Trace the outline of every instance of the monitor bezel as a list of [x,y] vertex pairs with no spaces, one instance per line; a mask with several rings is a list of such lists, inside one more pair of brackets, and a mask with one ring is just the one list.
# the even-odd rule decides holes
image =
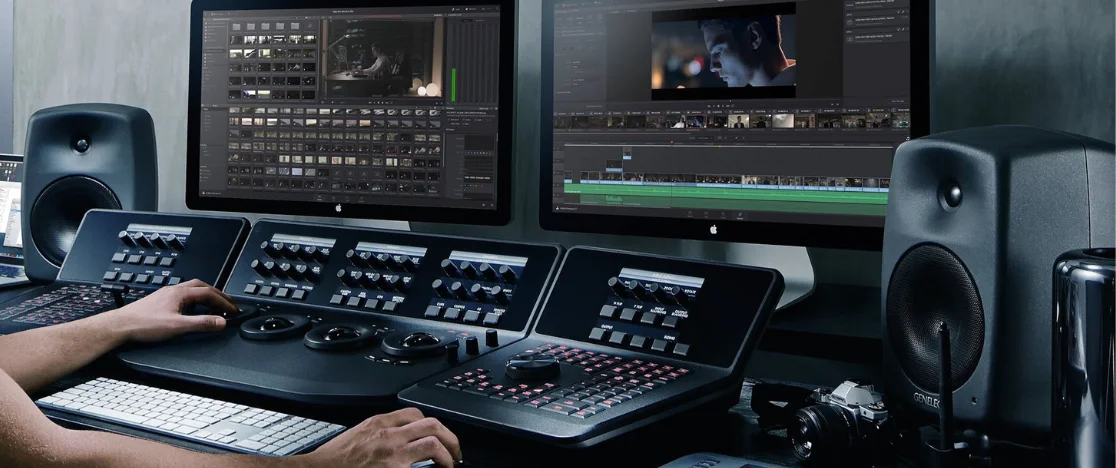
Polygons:
[[[553,157],[553,133],[549,124],[553,119],[553,98],[554,80],[553,61],[545,59],[553,55],[554,41],[554,9],[564,0],[544,0],[542,13],[541,70],[539,224],[545,230],[701,240],[860,250],[881,250],[883,240],[883,227],[847,226],[839,225],[675,218],[605,214],[560,213],[554,211],[552,189],[554,182]],[[930,93],[932,57],[931,0],[911,0],[911,139],[930,134]]]
[[[186,176],[186,207],[192,210],[238,212],[278,215],[293,215],[429,222],[506,225],[511,221],[514,147],[516,48],[517,13],[515,0],[490,0],[468,4],[451,0],[383,0],[371,4],[363,0],[193,0],[191,7]],[[204,197],[200,196],[201,75],[203,36],[203,14],[208,11],[376,8],[418,6],[489,6],[498,6],[500,10],[500,79],[496,177],[497,182],[496,209],[458,208],[387,204],[370,204],[249,199],[229,197]]]

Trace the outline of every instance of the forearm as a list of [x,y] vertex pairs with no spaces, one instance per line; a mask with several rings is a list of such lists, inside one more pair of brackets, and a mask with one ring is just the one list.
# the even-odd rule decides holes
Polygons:
[[29,394],[86,365],[126,341],[126,324],[117,323],[113,316],[99,315],[78,321],[30,330],[0,337],[0,368],[12,378],[23,390]]
[[43,467],[116,468],[194,468],[198,467],[217,468],[302,468],[308,466],[304,456],[281,458],[245,455],[218,455],[195,452],[160,443],[103,432],[62,430],[64,440],[50,459],[43,457]]

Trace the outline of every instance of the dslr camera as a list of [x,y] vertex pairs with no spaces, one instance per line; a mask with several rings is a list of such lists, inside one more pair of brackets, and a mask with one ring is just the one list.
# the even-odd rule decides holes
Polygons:
[[847,380],[831,391],[816,389],[811,396],[815,404],[801,408],[796,413],[787,432],[791,440],[796,457],[800,460],[818,466],[890,466],[895,460],[898,433],[895,424],[883,402],[882,397],[871,385],[853,380]]

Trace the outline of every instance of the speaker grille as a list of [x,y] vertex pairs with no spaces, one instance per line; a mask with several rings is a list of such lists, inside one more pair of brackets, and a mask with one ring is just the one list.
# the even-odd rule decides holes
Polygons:
[[921,244],[910,249],[900,257],[891,276],[888,288],[886,308],[887,329],[895,357],[908,378],[921,389],[931,393],[938,393],[940,360],[937,330],[940,323],[945,322],[951,331],[952,382],[954,391],[967,381],[975,370],[981,355],[984,342],[985,328],[984,312],[975,282],[960,259],[949,250],[939,245]]
[[39,253],[48,261],[57,267],[61,266],[72,245],[81,222],[86,212],[92,209],[120,209],[121,205],[114,193],[104,184],[97,180],[87,176],[76,175],[62,178],[53,182],[42,191],[32,206],[30,221],[30,234]]

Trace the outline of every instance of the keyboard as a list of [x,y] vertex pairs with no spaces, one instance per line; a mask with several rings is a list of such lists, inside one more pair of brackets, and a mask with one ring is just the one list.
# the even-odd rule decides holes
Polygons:
[[23,268],[14,266],[0,265],[0,277],[15,278],[23,276]]
[[104,378],[99,378],[36,400],[39,407],[78,415],[144,430],[236,452],[268,456],[284,456],[297,454],[318,446],[345,430],[343,426],[147,386]]
[[696,453],[678,459],[659,468],[781,468],[783,465],[774,464],[710,453]]
[[[9,320],[20,323],[40,325],[53,325],[73,321],[116,308],[112,293],[101,290],[99,286],[81,285],[68,285],[10,306],[0,310],[0,320]],[[126,302],[132,302],[142,297],[146,292],[138,289],[127,292],[124,296]]]

